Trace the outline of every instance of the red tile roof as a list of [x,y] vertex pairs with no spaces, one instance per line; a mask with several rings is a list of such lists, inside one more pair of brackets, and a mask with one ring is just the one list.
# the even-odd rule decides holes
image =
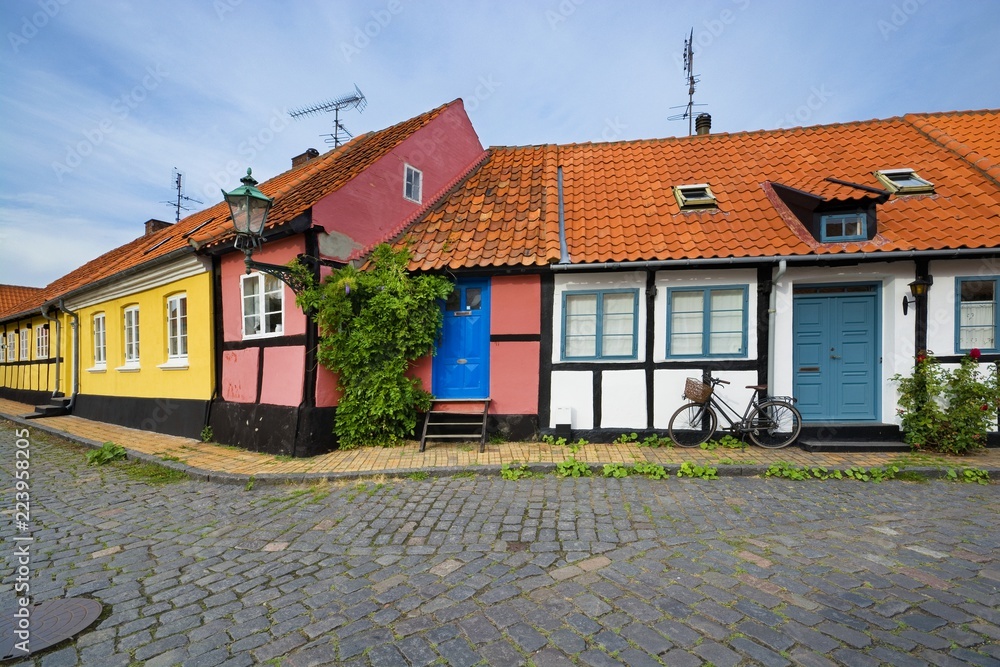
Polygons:
[[[307,210],[322,198],[341,187],[351,179],[451,106],[462,103],[459,99],[388,128],[359,136],[342,146],[263,182],[258,187],[265,195],[276,198],[268,218],[267,229],[272,229],[288,222]],[[223,200],[211,207],[187,217],[171,226],[118,247],[63,276],[39,291],[27,295],[8,309],[0,309],[0,316],[9,316],[37,309],[45,303],[103,280],[112,279],[126,271],[134,269],[176,253],[183,254],[194,252],[193,245],[206,246],[218,245],[232,236],[229,209]]]
[[[1000,187],[992,175],[1000,139],[1000,110],[938,114],[793,129],[612,143],[491,149],[491,158],[445,201],[417,222],[405,237],[413,253],[411,268],[427,270],[481,266],[542,265],[560,261],[557,168],[563,167],[566,241],[572,263],[716,258],[954,248],[991,248],[1000,246]],[[873,174],[876,170],[911,167],[936,186],[934,194],[895,196],[877,208],[878,237],[868,242],[819,243],[787,220],[780,204],[769,199],[766,183],[779,183],[830,200],[872,198],[883,187]],[[717,199],[718,209],[680,211],[672,186],[708,183]]]
[[8,313],[16,312],[13,310],[18,304],[40,293],[43,289],[32,287],[0,284],[0,317]]

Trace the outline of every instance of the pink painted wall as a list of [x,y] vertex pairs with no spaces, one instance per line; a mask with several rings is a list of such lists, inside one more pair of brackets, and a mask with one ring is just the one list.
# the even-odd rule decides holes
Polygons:
[[[463,104],[459,101],[448,107],[439,115],[345,185],[313,206],[313,222],[339,238],[337,243],[328,245],[321,241],[321,249],[326,257],[343,261],[368,248],[397,234],[405,222],[439,197],[461,176],[485,155],[484,150],[465,112]],[[422,172],[422,202],[418,204],[403,198],[405,163]]]
[[259,357],[259,348],[254,348],[240,350],[223,351],[222,389],[223,400],[244,403],[255,402],[257,398],[257,381]]
[[339,379],[336,373],[334,373],[321,366],[317,369],[316,388],[316,395],[315,399],[317,407],[332,407],[338,405],[341,393],[337,388]]
[[271,347],[263,348],[264,360],[263,379],[261,391],[260,403],[265,404],[289,406],[296,406],[301,403],[304,377],[304,362],[305,348],[301,346],[289,346],[287,347]]
[[494,276],[491,281],[491,334],[540,334],[541,320],[540,276],[535,275],[527,276]]
[[[244,255],[238,252],[231,252],[222,256],[221,264],[224,341],[242,341],[242,331],[241,276],[245,275]],[[253,259],[260,262],[283,265],[304,252],[304,242],[301,234],[276,241],[265,242],[261,250],[254,253]],[[306,320],[305,316],[295,303],[295,293],[285,285],[284,290],[284,310],[283,325],[284,335],[305,334]]]
[[493,342],[490,346],[490,393],[492,400],[489,413],[500,414],[537,414],[538,408],[539,363],[540,342]]

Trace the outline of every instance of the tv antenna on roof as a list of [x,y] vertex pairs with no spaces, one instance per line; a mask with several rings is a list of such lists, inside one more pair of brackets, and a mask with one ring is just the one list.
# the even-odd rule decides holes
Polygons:
[[190,202],[202,204],[203,202],[192,197],[184,195],[182,191],[182,175],[175,167],[173,170],[175,185],[177,193],[176,197],[176,201],[163,201],[162,203],[175,208],[175,223],[180,221],[180,213],[182,210],[186,211],[191,210],[181,202]]
[[673,115],[668,117],[668,120],[677,120],[688,119],[689,123],[689,135],[693,135],[693,107],[698,106],[706,106],[703,104],[697,104],[693,101],[696,84],[701,80],[694,74],[693,59],[693,27],[690,34],[685,41],[684,46],[684,65],[685,75],[688,81],[688,90],[689,100],[687,104],[670,108],[682,108],[686,110],[682,113]]
[[341,109],[357,108],[362,113],[367,105],[367,99],[355,83],[355,92],[335,99],[309,106],[291,110],[288,114],[293,118],[298,118],[322,112],[334,112],[333,131],[331,135],[323,135],[327,144],[332,144],[335,149],[342,144],[341,133],[348,138],[354,137],[339,120],[339,113]]

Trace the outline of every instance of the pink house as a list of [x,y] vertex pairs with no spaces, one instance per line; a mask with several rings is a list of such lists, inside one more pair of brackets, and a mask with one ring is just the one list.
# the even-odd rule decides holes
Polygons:
[[[322,156],[311,150],[293,160],[293,169],[261,184],[260,189],[275,200],[265,229],[266,242],[253,260],[282,266],[300,255],[317,258],[316,275],[364,258],[376,244],[394,239],[478,166],[487,156],[465,112],[460,99],[397,125],[361,136]],[[260,451],[298,456],[312,455],[333,448],[332,425],[337,400],[336,377],[316,363],[316,327],[295,304],[295,293],[277,278],[261,272],[246,273],[243,254],[235,251],[227,217],[194,236],[192,243],[212,257],[215,270],[217,363],[218,388],[208,421],[216,440]]]

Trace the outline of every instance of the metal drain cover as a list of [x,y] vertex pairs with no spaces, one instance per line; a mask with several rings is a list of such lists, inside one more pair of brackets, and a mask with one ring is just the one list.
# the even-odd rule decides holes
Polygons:
[[103,605],[95,600],[85,598],[50,599],[31,608],[28,646],[29,654],[15,646],[25,640],[14,634],[17,626],[14,610],[9,610],[0,617],[0,660],[24,657],[59,643],[75,635],[89,626],[100,617]]

